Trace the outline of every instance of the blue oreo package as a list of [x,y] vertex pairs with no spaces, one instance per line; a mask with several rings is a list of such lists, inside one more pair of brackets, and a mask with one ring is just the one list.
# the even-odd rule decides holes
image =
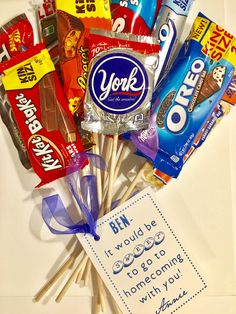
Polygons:
[[234,74],[236,63],[236,55],[234,51],[236,44],[234,36],[229,33],[202,14],[200,12],[195,21],[190,34],[183,45],[178,55],[174,64],[165,78],[158,87],[153,96],[150,122],[148,130],[131,133],[131,139],[137,148],[138,153],[153,161],[156,176],[157,176],[166,183],[166,178],[178,177],[183,165],[190,154],[196,140],[202,131],[203,127],[216,109]]

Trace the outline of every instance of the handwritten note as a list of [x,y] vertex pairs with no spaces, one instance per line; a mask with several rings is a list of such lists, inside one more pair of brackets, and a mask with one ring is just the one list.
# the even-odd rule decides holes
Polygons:
[[98,221],[97,232],[100,237],[100,241],[96,241],[89,235],[78,235],[78,237],[104,282],[124,313],[135,314],[163,314],[174,313],[185,305],[190,301],[194,301],[196,296],[207,287],[198,270],[165,217],[164,210],[160,210],[156,202],[156,197],[153,191],[148,188],[131,199],[122,206],[119,207]]

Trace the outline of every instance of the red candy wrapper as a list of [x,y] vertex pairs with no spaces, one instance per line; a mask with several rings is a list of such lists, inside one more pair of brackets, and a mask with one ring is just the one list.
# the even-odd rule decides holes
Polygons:
[[20,52],[24,51],[33,45],[33,30],[31,25],[25,14],[21,14],[12,20],[7,23],[2,27],[0,29],[0,44],[1,48],[0,55],[0,63],[8,60],[12,57],[16,56]]
[[151,35],[154,25],[156,19],[161,6],[162,0],[152,0],[148,1],[144,0],[111,0],[111,12],[113,24],[111,29],[115,32],[119,32],[130,33],[137,35],[147,35],[147,36]]
[[83,150],[83,148],[65,98],[54,66],[48,52],[45,48],[44,44],[38,44],[5,64],[0,69],[4,74],[3,83],[8,95],[18,125],[32,165],[36,174],[41,178],[41,182],[38,187],[66,175],[66,170],[71,159],[75,154]]
[[[31,25],[25,14],[22,14],[17,16],[4,25],[0,29],[0,62],[3,63],[7,61],[13,57],[24,51],[32,46],[34,42],[33,30]],[[27,155],[27,152],[25,147],[19,130],[15,121],[15,118],[10,105],[2,83],[2,76],[0,76],[0,115],[10,134],[13,142],[18,152],[19,157],[21,162],[23,166],[27,169],[31,168],[31,165]]]
[[36,12],[38,24],[39,34],[40,39],[44,42],[47,48],[54,63],[58,68],[57,71],[59,68],[59,48],[58,43],[57,24],[56,7],[55,0],[42,0],[40,1],[35,1],[34,5],[35,5]]

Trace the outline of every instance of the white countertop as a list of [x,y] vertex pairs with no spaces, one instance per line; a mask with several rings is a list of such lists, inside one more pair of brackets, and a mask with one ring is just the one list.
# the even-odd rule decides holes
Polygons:
[[[236,264],[235,260],[236,222],[236,107],[216,128],[207,141],[187,163],[178,179],[173,181],[156,195],[163,211],[164,209],[176,232],[181,237],[187,247],[189,252],[195,259],[208,285],[207,291],[188,304],[181,313],[190,314],[233,314],[236,310]],[[21,165],[14,147],[4,124],[0,120],[0,145],[1,149],[0,162],[0,241],[1,248],[0,259],[0,314],[7,314],[39,314],[54,313],[61,314],[67,312],[90,314],[91,292],[88,288],[80,288],[74,285],[60,304],[54,303],[54,298],[58,291],[58,286],[51,291],[47,298],[37,304],[32,302],[33,297],[39,289],[53,273],[68,254],[69,247],[73,240],[71,236],[52,236],[42,222],[40,210],[42,192],[33,189],[39,179],[31,172],[27,172]],[[195,0],[185,31],[186,35],[196,15],[200,11],[236,35],[236,2],[232,0]],[[2,24],[17,14],[25,12],[34,24],[34,17],[27,0],[0,0],[1,9],[0,14]]]

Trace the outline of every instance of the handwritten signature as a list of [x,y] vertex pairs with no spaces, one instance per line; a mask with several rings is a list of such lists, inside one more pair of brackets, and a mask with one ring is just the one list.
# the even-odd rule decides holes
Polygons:
[[162,300],[160,306],[156,312],[154,313],[159,314],[163,312],[168,309],[168,308],[172,306],[179,301],[185,296],[186,296],[188,292],[184,290],[183,291],[179,293],[179,295],[171,300],[167,300],[167,302],[164,297]]

